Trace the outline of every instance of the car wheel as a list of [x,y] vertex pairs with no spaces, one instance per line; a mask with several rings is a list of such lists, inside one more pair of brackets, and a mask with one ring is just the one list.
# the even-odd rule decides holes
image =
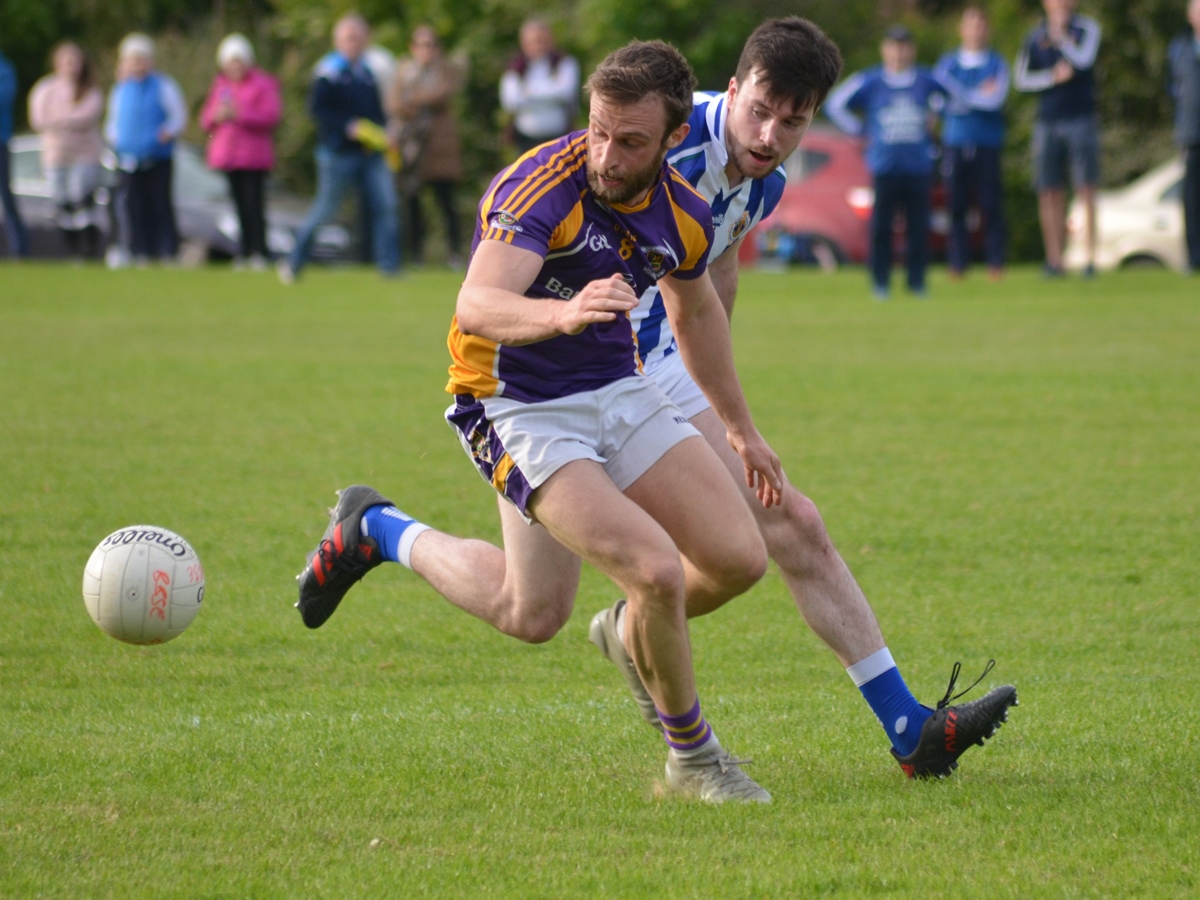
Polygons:
[[1166,264],[1162,259],[1150,254],[1138,254],[1126,258],[1122,260],[1120,268],[1125,269],[1136,269],[1165,268]]

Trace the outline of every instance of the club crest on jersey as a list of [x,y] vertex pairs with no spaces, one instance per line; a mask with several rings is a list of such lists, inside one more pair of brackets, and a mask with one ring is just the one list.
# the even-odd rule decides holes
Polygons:
[[677,268],[679,264],[676,254],[669,246],[654,246],[645,249],[645,258],[648,265],[643,268],[653,279],[657,280]]
[[520,233],[524,230],[519,224],[517,218],[510,213],[504,210],[500,210],[493,214],[490,221],[491,227],[501,230]]
[[730,243],[738,240],[748,229],[750,222],[749,212],[743,211],[742,215],[739,217],[730,230]]

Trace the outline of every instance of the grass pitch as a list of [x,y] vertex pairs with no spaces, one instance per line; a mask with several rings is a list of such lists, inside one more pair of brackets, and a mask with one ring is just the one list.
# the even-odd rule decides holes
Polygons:
[[[289,291],[269,277],[225,271],[127,271],[0,265],[0,477],[0,605],[0,897],[834,896],[1185,896],[1200,889],[1197,537],[1200,532],[1200,295],[1196,282],[1153,271],[1050,284],[1019,270],[1002,283],[934,281],[931,301],[870,302],[864,273],[745,275],[734,328],[741,376],[761,429],[823,512],[833,538],[866,590],[909,685],[928,704],[940,697],[955,659],[971,679],[992,656],[999,665],[975,693],[1010,680],[1022,698],[1006,726],[945,782],[909,783],[889,756],[883,732],[834,658],[804,626],[776,574],[693,629],[700,696],[718,733],[776,799],[768,808],[710,807],[660,794],[663,745],[641,722],[616,672],[585,640],[588,617],[615,598],[611,585],[587,569],[572,621],[551,644],[525,647],[455,610],[399,566],[373,572],[322,630],[307,632],[294,609],[294,581],[341,485],[368,481],[434,527],[495,540],[495,503],[443,423],[446,333],[458,279],[435,270],[384,283],[369,271],[312,271]],[[90,549],[114,528],[155,523],[183,533],[206,564],[205,606],[187,633],[165,647],[133,648],[106,637],[88,620],[79,591]]]

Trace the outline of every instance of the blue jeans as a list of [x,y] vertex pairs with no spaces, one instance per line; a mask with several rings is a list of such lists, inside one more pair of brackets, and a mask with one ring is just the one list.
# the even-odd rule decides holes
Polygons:
[[400,264],[398,205],[392,176],[381,154],[356,151],[338,152],[319,147],[315,154],[317,165],[317,191],[313,206],[298,232],[288,264],[297,274],[307,262],[316,230],[337,214],[348,190],[357,185],[363,206],[369,218],[374,262],[383,273],[390,274],[399,270]]
[[1003,194],[1000,147],[971,146],[946,147],[945,170],[951,221],[948,245],[948,262],[952,271],[961,272],[967,268],[970,258],[970,251],[967,218],[970,201],[974,193],[983,220],[985,262],[991,268],[1002,268],[1005,260],[1006,231],[1003,210]]
[[896,212],[900,208],[905,209],[907,285],[911,291],[924,292],[931,210],[931,176],[926,174],[890,174],[874,176],[874,204],[870,228],[871,238],[871,273],[874,286],[885,291],[889,288],[893,256],[893,231]]
[[0,140],[0,205],[2,203],[9,255],[23,257],[28,255],[29,249],[28,235],[18,209],[10,184],[10,160],[9,149],[6,142]]

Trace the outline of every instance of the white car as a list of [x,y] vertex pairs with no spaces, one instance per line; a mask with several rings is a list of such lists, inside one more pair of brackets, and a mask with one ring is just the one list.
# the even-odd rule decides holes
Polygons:
[[[1182,199],[1183,161],[1178,157],[1161,164],[1121,189],[1097,192],[1097,226],[1096,269],[1103,271],[1141,265],[1168,267],[1183,272],[1186,268]],[[1072,203],[1068,218],[1068,230],[1065,264],[1069,270],[1082,270],[1087,263],[1083,234],[1084,217],[1082,205],[1076,198]]]

